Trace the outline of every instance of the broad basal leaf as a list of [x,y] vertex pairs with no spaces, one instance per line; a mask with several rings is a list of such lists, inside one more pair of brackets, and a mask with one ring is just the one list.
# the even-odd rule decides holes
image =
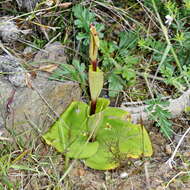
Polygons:
[[87,158],[93,156],[98,149],[99,143],[97,142],[90,142],[86,141],[88,140],[87,138],[87,134],[83,134],[86,136],[82,138],[78,138],[69,146],[68,151],[67,153],[66,153],[68,157],[73,158],[79,158],[77,159],[83,158]]
[[110,103],[109,99],[102,98],[98,98],[97,100],[96,109],[96,113],[97,113],[106,109]]
[[152,150],[151,142],[147,133],[144,127],[140,125],[133,124],[129,122],[126,122],[126,129],[125,133],[121,134],[121,137],[119,143],[119,148],[121,152],[122,153],[126,153],[127,155],[127,157],[138,158],[142,156],[148,157],[152,155],[153,151]]
[[139,125],[132,124],[130,121],[130,114],[123,110],[115,108],[109,107],[103,111],[103,117],[98,130],[96,134],[96,141],[99,142],[99,147],[97,152],[91,157],[86,160],[86,165],[92,168],[102,170],[109,169],[113,169],[119,166],[120,162],[129,157],[136,158],[143,156],[152,156],[152,148],[150,140],[146,131],[144,127]]
[[89,107],[87,104],[80,102],[73,102],[66,111],[66,112],[62,114],[60,118],[52,127],[43,137],[47,143],[51,145],[61,152],[65,153],[68,157],[75,158],[80,158],[84,159],[86,165],[92,168],[100,170],[106,170],[113,169],[119,166],[121,161],[130,157],[134,158],[138,158],[142,156],[152,156],[152,148],[150,140],[148,135],[144,127],[139,125],[132,124],[130,121],[130,114],[127,112],[118,108],[108,107],[109,101],[102,98],[97,100],[97,106],[98,112],[92,115],[89,115]]
[[57,149],[57,151],[66,153],[67,154],[71,157],[83,158],[88,157],[92,155],[96,152],[98,147],[98,143],[96,142],[91,143],[87,143],[88,138],[87,134],[88,132],[87,127],[88,105],[84,103],[80,102],[73,102],[68,108],[48,131],[43,137],[45,140],[47,144],[51,145]]
[[113,169],[119,166],[119,162],[118,164],[117,161],[114,160],[114,156],[113,155],[110,151],[106,145],[101,144],[101,146],[99,146],[98,151],[94,155],[89,158],[85,160],[85,165],[86,165],[91,168],[101,170],[108,170]]

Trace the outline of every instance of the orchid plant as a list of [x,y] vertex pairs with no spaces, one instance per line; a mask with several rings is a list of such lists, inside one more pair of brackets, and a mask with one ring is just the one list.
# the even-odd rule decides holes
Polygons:
[[151,156],[153,152],[152,149],[151,142],[145,128],[141,125],[133,124],[130,119],[130,113],[127,112],[118,108],[109,107],[110,100],[103,98],[98,98],[103,87],[103,73],[98,66],[98,60],[97,62],[99,43],[99,38],[95,26],[90,25],[90,44],[89,51],[90,63],[88,75],[89,85],[90,89],[91,101],[89,105],[85,103],[76,101],[71,103],[69,107],[43,136],[46,143],[54,147],[58,151],[64,154],[66,158],[70,158],[83,159],[86,165],[91,168],[101,170],[106,170],[113,169],[119,166],[122,161],[130,157],[133,158],[138,158],[142,156]]

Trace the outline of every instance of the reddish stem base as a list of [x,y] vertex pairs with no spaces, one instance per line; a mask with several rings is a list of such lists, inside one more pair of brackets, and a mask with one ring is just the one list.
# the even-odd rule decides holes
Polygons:
[[91,104],[90,111],[90,115],[91,115],[95,114],[96,108],[96,101],[92,101]]
[[96,72],[97,70],[97,61],[96,60],[91,62],[92,66],[92,70]]

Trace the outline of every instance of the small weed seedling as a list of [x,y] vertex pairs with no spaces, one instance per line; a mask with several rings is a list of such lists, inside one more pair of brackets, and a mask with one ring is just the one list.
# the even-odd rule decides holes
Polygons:
[[103,40],[100,41],[100,50],[102,54],[101,58],[102,62],[102,68],[103,70],[106,74],[106,78],[108,81],[109,97],[113,97],[117,96],[120,91],[125,89],[127,85],[128,86],[131,86],[135,84],[136,80],[136,73],[134,67],[137,64],[139,60],[138,58],[131,55],[129,51],[133,49],[137,45],[138,35],[132,32],[122,32],[119,37],[120,39],[118,44],[114,42],[110,42]]
[[152,156],[152,148],[150,140],[145,128],[140,125],[132,124],[130,120],[130,114],[123,110],[109,106],[109,99],[98,98],[103,86],[103,73],[99,68],[97,64],[97,57],[99,45],[99,38],[96,29],[93,25],[90,25],[90,43],[89,54],[91,62],[89,69],[88,77],[91,97],[91,101],[89,105],[82,102],[73,102],[61,116],[43,136],[47,144],[51,145],[56,148],[56,150],[64,154],[67,160],[71,158],[83,159],[85,163],[88,167],[100,170],[104,170],[113,169],[119,166],[120,162],[118,158],[126,157],[138,158],[142,156]]
[[[85,46],[89,44],[90,37],[90,33],[89,26],[90,24],[95,22],[95,15],[87,9],[80,5],[75,5],[72,10],[75,17],[77,18],[74,23],[75,24],[77,28],[81,30],[76,36],[77,40],[79,40],[83,41],[83,45],[85,45]],[[104,25],[103,24],[95,23],[98,34],[99,32],[100,37],[103,37],[103,33],[100,32],[104,29]]]
[[80,86],[84,86],[86,85],[87,77],[85,70],[85,65],[84,63],[80,63],[79,60],[75,59],[73,59],[71,64],[69,64],[63,63],[65,64],[60,64],[59,68],[52,74],[51,79],[58,79],[63,81],[67,80],[76,81],[74,82],[78,82],[82,85]]
[[163,134],[165,137],[170,138],[172,134],[172,122],[168,119],[171,119],[171,114],[167,109],[167,108],[169,105],[169,101],[162,101],[161,98],[157,98],[157,99],[150,100],[146,102],[147,104],[148,105],[147,110],[150,114],[150,119],[154,121],[156,121],[156,126],[160,128],[160,130]]

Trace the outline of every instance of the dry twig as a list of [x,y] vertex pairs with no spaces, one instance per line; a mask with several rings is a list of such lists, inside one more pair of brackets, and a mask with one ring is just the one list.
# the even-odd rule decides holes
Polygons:
[[[184,111],[186,107],[190,106],[190,89],[187,90],[187,91],[183,93],[180,97],[175,99],[171,99],[169,100],[170,104],[168,107],[168,111],[171,113],[173,118],[178,116]],[[146,110],[148,106],[146,105],[142,105],[144,106],[140,106],[134,107],[135,106],[127,107],[122,106],[121,109],[122,109],[131,113],[131,117],[133,122],[135,123],[139,122],[141,118],[144,122],[148,121],[149,115],[149,114]]]

